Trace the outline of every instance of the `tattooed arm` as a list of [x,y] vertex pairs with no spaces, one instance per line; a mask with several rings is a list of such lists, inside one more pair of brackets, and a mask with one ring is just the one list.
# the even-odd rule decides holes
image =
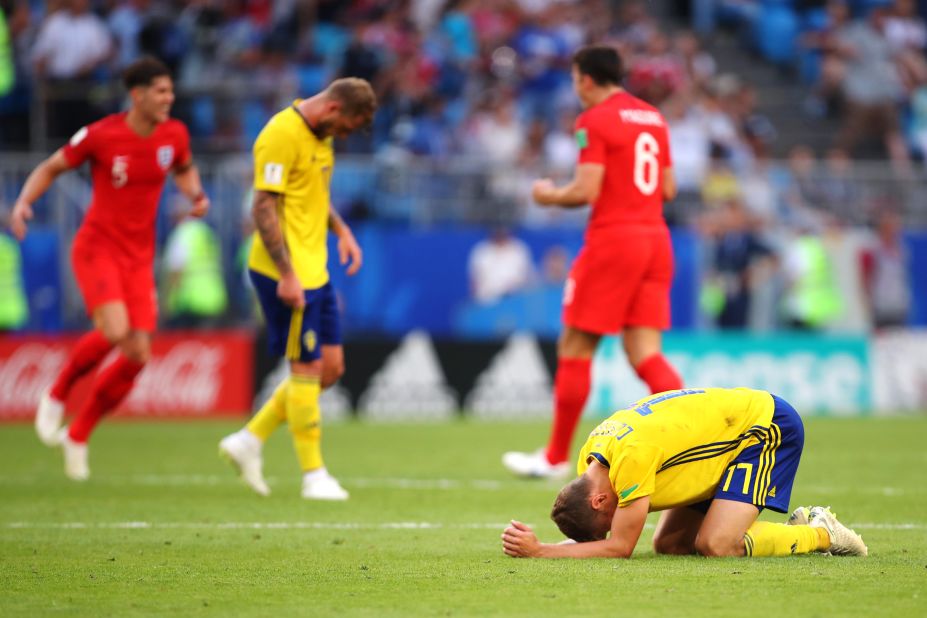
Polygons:
[[255,192],[252,208],[252,214],[255,225],[265,248],[276,266],[280,274],[277,290],[277,295],[283,302],[295,308],[301,308],[304,304],[304,296],[302,287],[293,269],[286,243],[277,213],[278,194],[259,190]]

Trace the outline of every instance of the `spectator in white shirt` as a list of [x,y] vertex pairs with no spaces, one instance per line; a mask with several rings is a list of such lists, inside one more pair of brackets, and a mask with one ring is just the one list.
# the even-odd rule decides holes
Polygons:
[[113,52],[112,38],[104,22],[90,11],[89,0],[68,0],[63,9],[50,14],[40,27],[31,55],[36,77],[44,82],[48,120],[48,137],[54,141],[65,139],[100,115],[102,111],[94,109],[87,95],[92,85],[94,73],[109,60]]
[[508,229],[500,226],[494,230],[489,238],[479,242],[472,249],[469,257],[468,268],[472,293],[475,300],[481,303],[490,304],[509,294],[525,289],[535,280],[535,272],[531,254],[527,245],[522,241],[514,237]]

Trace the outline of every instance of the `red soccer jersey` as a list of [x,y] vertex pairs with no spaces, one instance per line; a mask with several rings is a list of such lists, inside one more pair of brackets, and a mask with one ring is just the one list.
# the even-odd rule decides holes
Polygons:
[[601,164],[605,167],[603,183],[599,197],[593,205],[588,229],[589,233],[602,232],[615,225],[663,225],[663,170],[671,165],[671,159],[667,126],[661,114],[652,106],[624,91],[620,91],[582,113],[576,120],[576,136],[580,149],[579,162]]
[[75,241],[88,246],[100,246],[115,253],[113,257],[130,264],[151,264],[154,256],[157,208],[167,175],[174,166],[186,164],[191,158],[188,132],[182,121],[171,119],[158,125],[150,136],[144,137],[137,134],[126,122],[126,112],[110,115],[78,131],[61,150],[72,168],[90,160],[93,191],[92,200]]

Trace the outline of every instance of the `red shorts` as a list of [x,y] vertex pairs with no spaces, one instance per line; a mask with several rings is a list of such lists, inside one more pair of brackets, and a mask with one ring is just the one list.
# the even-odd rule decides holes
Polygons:
[[564,324],[577,329],[598,334],[614,334],[629,326],[643,326],[664,330],[670,327],[670,292],[673,275],[673,256],[669,230],[664,227],[630,227],[588,239],[573,265],[565,287],[562,316]]
[[153,269],[150,264],[132,265],[116,258],[111,250],[94,243],[84,242],[77,238],[72,249],[72,263],[75,276],[83,297],[88,315],[92,315],[93,311],[102,304],[116,301],[124,303],[127,309],[131,329],[151,332],[155,330],[158,314],[156,288],[154,282]]

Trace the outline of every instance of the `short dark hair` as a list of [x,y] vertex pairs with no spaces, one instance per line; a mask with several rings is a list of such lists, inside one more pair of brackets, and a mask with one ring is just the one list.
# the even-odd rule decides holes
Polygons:
[[152,56],[144,56],[128,65],[123,72],[123,83],[127,91],[136,87],[143,86],[150,86],[156,78],[164,76],[170,77],[171,73],[167,66],[160,60]]
[[613,47],[601,45],[583,47],[574,54],[572,62],[580,74],[589,75],[598,86],[620,85],[623,77],[623,63],[618,51]]
[[589,501],[589,495],[591,491],[591,481],[584,475],[572,481],[562,489],[555,500],[551,513],[551,518],[566,537],[577,542],[584,542],[600,540],[606,537],[598,528],[598,524],[601,517],[600,513],[593,509]]

